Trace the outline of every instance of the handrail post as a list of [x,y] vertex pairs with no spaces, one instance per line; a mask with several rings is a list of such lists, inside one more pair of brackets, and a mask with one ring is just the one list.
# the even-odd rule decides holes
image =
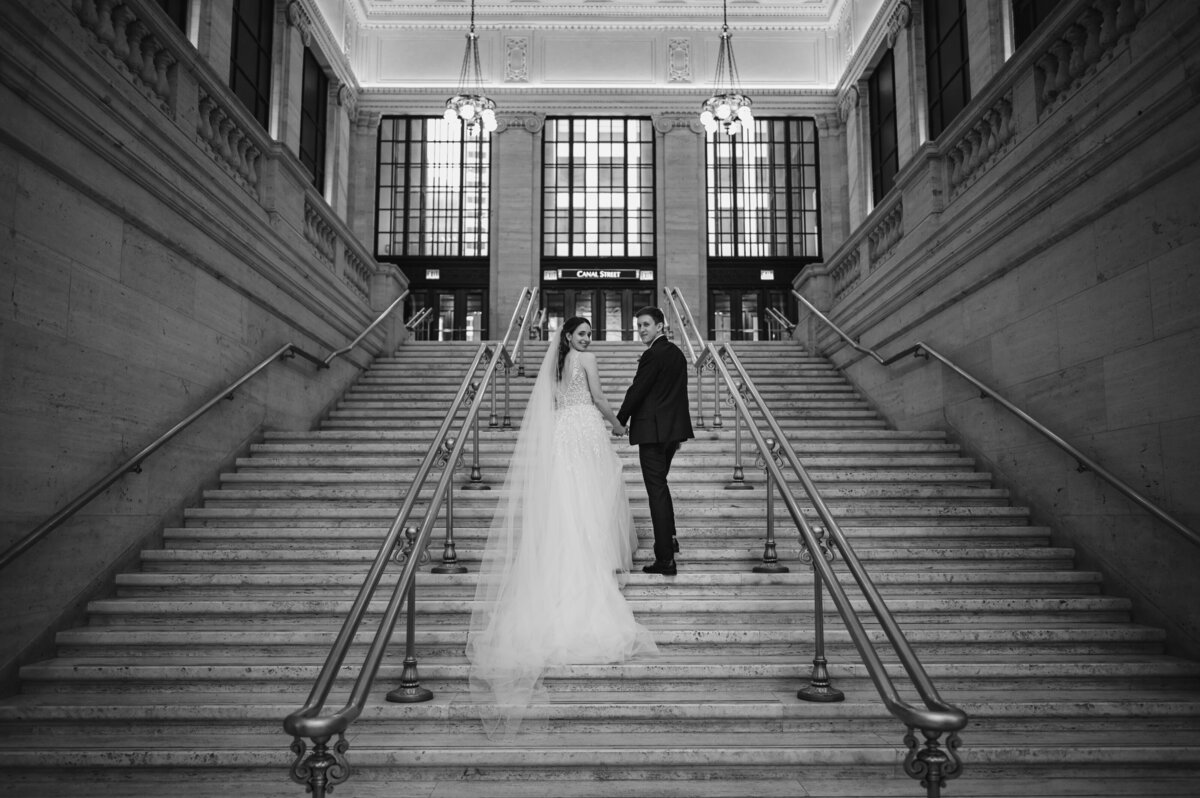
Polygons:
[[[742,460],[741,414],[737,411],[737,407],[732,390],[727,395],[727,402],[734,410],[735,436],[735,462],[731,482],[725,486],[725,490],[750,490],[754,487],[745,481]],[[744,381],[739,381],[737,385],[737,393],[742,397],[742,403],[746,405],[747,389]]]
[[346,781],[350,775],[350,767],[344,753],[349,749],[349,743],[345,738],[344,733],[338,733],[339,740],[330,751],[328,743],[333,735],[324,735],[313,738],[313,750],[306,758],[307,746],[304,740],[298,737],[293,740],[290,749],[296,756],[289,770],[289,776],[293,782],[306,786],[306,790],[316,798],[326,798],[327,792],[332,792],[335,786]]
[[704,393],[703,382],[704,368],[703,364],[696,365],[697,383],[696,403],[697,413],[694,426],[699,429],[705,429],[705,422],[703,412],[703,397]]
[[823,591],[822,580],[813,561],[813,556],[822,556],[828,563],[833,561],[835,553],[828,544],[823,526],[813,524],[812,530],[818,544],[819,552],[815,553],[810,550],[802,535],[801,538],[801,561],[813,564],[814,596],[814,619],[815,651],[809,685],[799,690],[796,697],[805,701],[830,703],[843,701],[845,697],[843,692],[833,687],[829,677],[825,652],[823,600]]
[[[460,465],[460,461],[456,458],[453,463],[449,461],[455,445],[453,437],[447,437],[443,443],[443,451],[439,459],[438,465],[445,464],[446,469],[451,472],[449,487],[446,493],[445,501],[446,511],[446,533],[442,560],[441,564],[432,568],[430,572],[438,574],[461,574],[467,572],[467,568],[459,563],[457,559],[454,536],[453,489],[453,473]],[[429,509],[430,514],[436,514],[437,508],[431,505]]]
[[[497,382],[494,378],[491,383],[490,412],[489,427],[498,427],[500,423],[497,404]],[[485,353],[485,361],[490,361],[491,358],[499,356],[498,354],[492,347],[488,347]]]
[[[462,490],[490,490],[489,486],[483,484],[480,463],[480,440],[479,417],[477,413],[472,420],[473,450],[473,458],[469,481],[462,486]],[[477,380],[470,384],[465,401],[472,401],[479,389],[479,384]]]
[[707,360],[705,366],[706,370],[711,374],[712,380],[713,413],[712,418],[712,428],[719,429],[723,427],[723,421],[720,409],[718,376],[715,364],[711,360]]
[[[433,692],[420,685],[417,659],[415,653],[415,620],[416,580],[414,576],[407,593],[406,651],[401,678],[400,686],[386,694],[386,700],[396,703],[417,703],[432,700]],[[416,557],[418,563],[426,563],[430,558],[426,549],[415,553],[417,527],[407,526],[404,531],[406,542],[398,554],[397,561],[401,563],[409,557]]]
[[[762,562],[751,570],[756,573],[787,573],[790,569],[778,562],[774,529],[774,500],[775,482],[771,471],[767,465],[766,453],[760,453],[757,463],[766,473],[766,537]],[[782,465],[779,446],[775,439],[766,439],[767,451],[777,467]]]
[[510,360],[506,359],[504,365],[504,372],[503,376],[504,382],[504,413],[502,427],[510,430],[512,426],[510,394],[512,364]]

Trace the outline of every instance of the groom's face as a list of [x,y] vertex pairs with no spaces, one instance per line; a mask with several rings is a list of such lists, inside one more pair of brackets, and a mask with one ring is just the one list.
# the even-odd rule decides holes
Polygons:
[[665,324],[656,322],[652,316],[646,315],[641,315],[636,318],[637,329],[639,337],[643,344],[648,346],[663,330]]

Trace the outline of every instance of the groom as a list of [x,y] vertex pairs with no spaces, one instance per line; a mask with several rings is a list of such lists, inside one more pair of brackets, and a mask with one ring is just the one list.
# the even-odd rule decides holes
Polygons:
[[629,425],[630,444],[639,445],[639,459],[648,496],[655,539],[654,548],[655,562],[642,568],[644,572],[672,576],[677,573],[673,552],[678,550],[672,497],[667,482],[671,462],[682,441],[694,437],[690,417],[688,397],[688,365],[684,354],[664,336],[664,315],[658,307],[645,307],[636,312],[637,333],[647,348],[639,359],[636,374],[617,415],[618,422]]

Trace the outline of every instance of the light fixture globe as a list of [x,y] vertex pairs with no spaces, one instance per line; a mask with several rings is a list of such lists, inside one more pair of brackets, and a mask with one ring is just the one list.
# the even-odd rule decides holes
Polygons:
[[737,135],[742,129],[751,130],[754,123],[751,99],[741,91],[727,18],[727,0],[723,4],[723,24],[717,60],[716,74],[714,79],[715,93],[702,103],[700,120],[707,133],[714,133],[721,129],[729,136]]
[[472,0],[470,24],[457,93],[446,101],[443,117],[448,122],[459,120],[463,125],[467,134],[475,137],[481,130],[485,133],[490,133],[496,130],[495,103],[482,93],[482,78],[478,44],[478,36],[475,30],[475,6]]

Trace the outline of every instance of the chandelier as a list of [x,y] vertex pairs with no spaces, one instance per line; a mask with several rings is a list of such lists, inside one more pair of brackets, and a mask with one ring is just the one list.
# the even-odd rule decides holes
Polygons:
[[723,23],[714,82],[716,92],[702,104],[700,119],[707,133],[714,133],[721,129],[730,136],[737,135],[743,128],[752,129],[754,120],[751,108],[752,102],[739,88],[739,81],[727,18],[727,0],[723,0]]
[[496,103],[482,93],[482,78],[477,34],[475,30],[475,1],[471,0],[470,26],[456,94],[447,100],[444,117],[447,122],[461,121],[469,136],[477,136],[481,128],[486,133],[492,133],[497,127],[495,112]]

